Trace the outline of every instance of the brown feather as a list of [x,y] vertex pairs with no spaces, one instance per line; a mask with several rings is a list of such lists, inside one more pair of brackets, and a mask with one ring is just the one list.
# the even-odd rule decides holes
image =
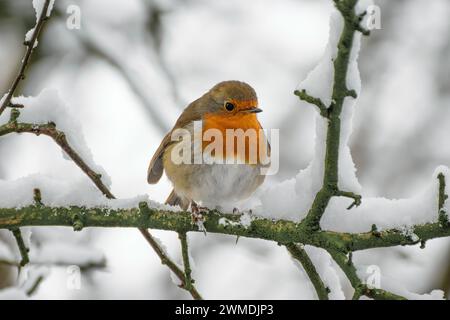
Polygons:
[[166,200],[166,204],[174,206],[178,205],[181,209],[185,211],[189,208],[190,202],[190,201],[184,198],[179,197],[175,192],[175,190],[172,190],[172,191]]

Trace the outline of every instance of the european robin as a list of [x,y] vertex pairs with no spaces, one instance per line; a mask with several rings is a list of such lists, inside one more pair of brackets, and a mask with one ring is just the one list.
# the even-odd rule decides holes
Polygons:
[[[165,136],[150,162],[147,179],[149,184],[154,184],[159,181],[164,170],[167,176],[173,185],[173,189],[166,202],[171,205],[178,205],[186,211],[191,203],[192,210],[197,207],[197,203],[209,208],[220,208],[234,203],[249,197],[263,182],[265,178],[260,169],[265,166],[270,149],[261,126],[257,118],[257,113],[261,112],[255,91],[250,85],[239,81],[224,81],[216,85],[202,96],[188,105],[181,114],[172,130]],[[208,155],[209,159],[200,163],[193,161],[189,163],[174,161],[175,148],[182,142],[172,137],[176,129],[183,129],[190,137],[188,159],[193,160],[198,155],[202,161],[207,158],[204,153],[207,149],[209,144],[205,137],[210,129],[222,135],[224,144]],[[244,143],[239,149],[237,141],[239,134],[229,139],[228,132],[247,132],[254,131],[253,140],[251,134],[244,136]],[[200,145],[195,146],[195,123],[200,123],[202,141]],[[229,160],[240,160],[235,163]],[[257,155],[253,156],[256,150]]]

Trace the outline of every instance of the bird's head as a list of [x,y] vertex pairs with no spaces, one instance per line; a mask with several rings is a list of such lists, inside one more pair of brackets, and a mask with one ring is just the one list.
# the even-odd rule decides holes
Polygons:
[[258,102],[255,90],[251,86],[246,83],[238,81],[225,81],[219,83],[209,90],[206,96],[209,101],[207,110],[203,110],[207,113],[228,117],[236,117],[258,113],[262,111],[262,110],[258,108]]

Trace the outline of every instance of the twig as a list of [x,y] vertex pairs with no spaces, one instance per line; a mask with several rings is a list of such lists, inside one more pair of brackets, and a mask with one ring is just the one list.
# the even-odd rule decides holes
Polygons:
[[307,94],[306,90],[302,89],[304,90],[295,90],[294,93],[296,95],[300,98],[300,100],[307,102],[316,106],[317,106],[321,115],[326,118],[329,118],[329,113],[330,111],[320,99],[318,98],[313,97],[308,94]]
[[14,236],[16,240],[20,253],[22,258],[19,265],[22,267],[29,263],[29,258],[28,253],[29,249],[26,246],[23,239],[21,232],[19,228],[12,228],[10,229]]
[[38,125],[30,123],[19,123],[15,121],[10,122],[4,125],[0,126],[0,136],[12,133],[30,133],[38,135],[44,135],[53,139],[65,152],[74,162],[91,180],[97,187],[107,198],[111,199],[115,198],[109,190],[103,183],[101,179],[101,175],[97,173],[89,167],[73,148],[69,144],[66,138],[65,133],[57,129],[55,123],[42,124]]
[[291,243],[286,245],[287,249],[292,256],[294,258],[300,262],[314,287],[318,297],[321,300],[328,300],[329,289],[325,285],[319,275],[314,265],[305,250],[297,244]]
[[[91,180],[106,197],[110,199],[116,199],[110,191],[103,183],[101,179],[101,175],[92,170],[83,160],[78,154],[68,143],[64,133],[56,129],[56,125],[52,123],[38,125],[29,123],[19,123],[15,121],[11,121],[4,125],[0,126],[0,137],[10,133],[32,133],[38,135],[45,135],[51,137],[66,153],[74,162]],[[153,238],[146,228],[139,228],[140,231],[161,259],[162,249],[156,241],[148,240]],[[184,284],[185,278],[184,273],[180,270],[181,274],[175,271],[174,266],[176,266],[166,255],[162,264],[166,264],[177,276]],[[80,221],[74,221],[72,217],[80,217],[84,215],[71,215],[71,224],[78,222],[82,224],[75,229],[79,230],[85,226],[85,223]],[[201,297],[194,288],[189,291],[196,300]]]
[[44,277],[42,276],[38,276],[35,280],[31,287],[25,292],[27,296],[32,296],[37,290],[44,279]]
[[178,233],[181,246],[182,256],[184,269],[185,279],[185,286],[188,291],[194,283],[194,281],[191,277],[192,270],[191,269],[190,265],[188,248],[187,235],[185,232],[180,232]]
[[0,116],[10,103],[16,89],[21,80],[25,78],[25,71],[32,54],[35,44],[38,38],[40,32],[46,20],[48,19],[47,12],[49,6],[50,0],[45,0],[43,7],[35,26],[31,39],[26,43],[27,49],[24,58],[23,58],[19,72],[12,84],[9,90],[0,107]]
[[352,204],[347,208],[347,210],[351,210],[354,207],[359,207],[357,206],[361,205],[361,195],[356,194],[352,192],[340,191],[339,189],[336,194],[336,196],[340,196],[350,198],[354,200]]
[[189,292],[195,300],[201,300],[202,298],[201,296],[193,285],[187,285],[186,281],[187,277],[186,277],[184,272],[171,260],[153,237],[147,230],[140,228],[141,233],[150,245],[154,250],[160,259],[162,264],[167,266],[177,277],[181,282],[180,288],[182,288]]
[[362,282],[358,276],[355,268],[352,261],[343,253],[332,250],[327,250],[335,261],[339,266],[349,280],[351,284],[355,291],[352,299],[357,300],[363,295],[373,299],[382,300],[407,300],[404,297],[394,294],[382,289],[375,288],[371,288]]

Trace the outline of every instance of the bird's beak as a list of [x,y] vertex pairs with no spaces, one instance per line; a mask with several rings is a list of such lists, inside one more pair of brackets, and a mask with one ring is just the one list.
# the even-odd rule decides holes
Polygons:
[[259,113],[263,111],[262,109],[258,108],[251,108],[243,110],[242,109],[243,112],[250,113]]

